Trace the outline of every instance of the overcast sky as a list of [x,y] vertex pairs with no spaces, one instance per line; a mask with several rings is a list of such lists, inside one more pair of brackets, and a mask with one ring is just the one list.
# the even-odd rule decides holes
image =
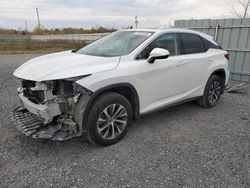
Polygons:
[[170,22],[173,26],[174,20],[178,19],[217,18],[227,18],[232,17],[231,6],[237,4],[238,0],[52,0],[27,0],[23,1],[19,0],[1,0],[0,5],[0,28],[5,28],[24,29],[25,25],[25,20],[27,21],[29,30],[32,30],[37,23],[35,7],[38,7],[40,16],[41,23],[44,27],[48,28],[81,27],[88,28],[100,26],[121,28],[130,25],[134,25],[134,19],[135,15],[138,15],[139,23],[139,27],[144,28],[150,28],[167,27]]

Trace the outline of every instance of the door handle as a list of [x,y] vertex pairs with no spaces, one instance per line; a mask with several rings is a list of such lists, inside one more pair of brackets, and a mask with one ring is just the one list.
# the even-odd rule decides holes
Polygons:
[[176,65],[179,67],[184,65],[188,62],[186,61],[181,61]]
[[215,57],[211,57],[207,60],[212,61],[216,60],[215,59]]

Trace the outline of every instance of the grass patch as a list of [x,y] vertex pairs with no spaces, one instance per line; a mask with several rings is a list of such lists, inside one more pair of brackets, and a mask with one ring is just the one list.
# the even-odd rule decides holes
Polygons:
[[86,42],[82,41],[65,41],[61,40],[45,41],[39,41],[27,40],[25,41],[0,41],[0,54],[15,54],[34,53],[45,53],[56,52],[61,51],[74,49],[78,49],[86,45]]

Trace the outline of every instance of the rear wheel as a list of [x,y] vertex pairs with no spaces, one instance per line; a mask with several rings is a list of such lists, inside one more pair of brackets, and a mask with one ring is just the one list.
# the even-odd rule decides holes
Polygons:
[[222,81],[220,77],[216,75],[212,75],[209,79],[205,88],[204,95],[199,99],[198,100],[198,104],[203,107],[208,108],[210,108],[216,106],[220,98],[223,89],[222,82]]
[[117,93],[112,92],[108,92],[99,96],[94,103],[92,107],[88,118],[87,131],[88,137],[91,142],[101,146],[106,146],[111,145],[117,142],[124,137],[132,121],[132,108],[130,103],[127,98]]

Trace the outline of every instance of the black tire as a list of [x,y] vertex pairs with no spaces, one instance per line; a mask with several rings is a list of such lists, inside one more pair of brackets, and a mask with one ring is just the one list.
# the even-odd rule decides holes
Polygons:
[[[206,108],[211,108],[217,105],[218,102],[223,91],[222,81],[220,77],[216,75],[212,75],[209,79],[207,83],[204,91],[204,95],[199,99],[197,101],[200,106]],[[214,87],[216,90],[215,92],[213,89]],[[211,99],[213,98],[214,100]]]
[[[91,108],[88,118],[88,122],[86,127],[87,131],[87,135],[90,142],[100,146],[106,146],[111,145],[116,143],[124,137],[128,129],[132,122],[132,116],[133,112],[132,107],[130,103],[127,98],[117,93],[113,92],[109,92],[102,94],[96,99]],[[123,117],[119,117],[120,119],[114,117],[116,113],[121,114],[123,113]],[[99,132],[102,128],[107,127],[103,132]],[[114,132],[116,134],[114,138],[112,137]],[[99,120],[105,120],[102,126],[102,121]],[[109,117],[105,114],[108,113]],[[121,109],[119,113],[119,108]],[[121,121],[124,123],[122,125]],[[125,124],[124,122],[126,122],[126,126]]]

